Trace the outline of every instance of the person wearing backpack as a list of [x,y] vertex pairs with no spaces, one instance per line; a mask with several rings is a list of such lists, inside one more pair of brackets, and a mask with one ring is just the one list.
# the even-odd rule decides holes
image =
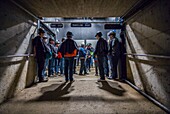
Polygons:
[[44,43],[43,41],[46,52],[45,59],[45,63],[43,71],[43,75],[46,76],[47,76],[46,69],[48,68],[49,60],[50,58],[51,60],[52,54],[51,50],[48,44],[48,37],[44,36],[46,37],[43,37],[43,39]]
[[116,39],[116,33],[112,31],[109,33],[110,40],[109,45],[109,54],[108,54],[110,62],[111,70],[111,76],[108,77],[108,79],[116,79],[118,77],[117,70],[118,65],[118,61],[120,57],[120,43],[118,39],[117,37]]
[[54,75],[55,71],[55,59],[57,56],[57,51],[55,49],[55,42],[53,38],[50,38],[49,41],[49,46],[51,50],[52,54],[52,56],[50,60],[49,59],[48,71],[48,75],[49,77]]
[[43,73],[43,71],[45,64],[45,52],[46,54],[45,48],[43,44],[44,41],[43,40],[44,35],[45,31],[41,28],[39,28],[38,31],[38,36],[37,36],[33,39],[33,43],[34,55],[36,58],[37,65],[38,67],[38,74],[39,82],[46,82],[49,80],[47,79],[46,79]]

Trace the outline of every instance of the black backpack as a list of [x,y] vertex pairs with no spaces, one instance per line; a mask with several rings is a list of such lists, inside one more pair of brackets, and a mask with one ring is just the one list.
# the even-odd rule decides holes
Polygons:
[[51,59],[52,57],[52,52],[49,45],[47,43],[43,42],[43,44],[45,51],[46,55],[45,55],[47,59]]

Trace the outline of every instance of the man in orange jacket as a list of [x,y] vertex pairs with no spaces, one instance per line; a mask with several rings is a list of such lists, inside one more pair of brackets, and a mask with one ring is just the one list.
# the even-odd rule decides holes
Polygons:
[[74,61],[74,57],[78,56],[77,55],[78,47],[77,48],[77,43],[72,39],[73,33],[69,31],[68,31],[66,35],[67,37],[67,38],[60,46],[58,52],[60,52],[64,58],[65,62],[64,60],[65,65],[64,69],[65,79],[66,83],[69,79],[71,83],[72,82],[74,81],[73,76],[73,71]]

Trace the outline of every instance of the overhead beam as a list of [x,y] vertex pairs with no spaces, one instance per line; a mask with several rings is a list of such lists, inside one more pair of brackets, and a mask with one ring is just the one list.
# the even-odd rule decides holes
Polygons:
[[57,21],[59,22],[51,21],[43,21],[43,23],[89,23],[102,24],[110,23],[115,24],[119,24],[124,22],[110,22],[112,21],[108,22],[109,21],[103,22],[98,22],[84,21],[78,22],[64,21]]
[[154,1],[157,1],[155,0],[140,0],[134,4],[126,13],[121,16],[122,19],[124,19],[124,23],[125,22],[131,18],[136,14],[143,10],[147,7],[151,5]]

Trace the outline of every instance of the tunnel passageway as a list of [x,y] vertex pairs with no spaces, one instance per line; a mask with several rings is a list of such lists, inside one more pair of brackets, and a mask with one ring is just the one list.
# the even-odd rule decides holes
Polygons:
[[[170,56],[170,20],[170,0],[0,0],[0,59],[0,114],[52,114],[61,113],[66,114],[95,113],[100,114],[107,113],[134,114],[138,113],[147,114],[159,114],[170,113]],[[90,52],[86,53],[84,59],[92,56],[91,60],[86,61],[87,72],[84,70],[83,74],[90,73],[84,77],[79,70],[80,63],[83,63],[83,60],[78,62],[74,60],[73,66],[79,63],[77,70],[80,75],[74,74],[75,82],[71,83],[65,83],[64,76],[57,76],[52,74],[64,73],[64,59],[60,57],[61,61],[56,59],[57,55],[59,51],[53,52],[53,59],[55,59],[55,66],[51,60],[46,59],[46,66],[41,60],[42,64],[38,66],[42,68],[37,79],[37,65],[39,59],[35,57],[35,44],[37,44],[35,38],[39,32],[39,28],[43,29],[44,39],[48,46],[52,42],[52,46],[56,45],[55,50],[58,44],[62,44],[62,39],[68,38],[66,32],[71,31],[73,40],[77,43],[78,51],[83,44],[87,48],[91,46]],[[95,34],[102,33],[102,38],[106,40],[109,48],[101,52],[110,52],[104,54],[106,61],[110,64],[106,66],[105,62],[99,62],[111,73],[105,72],[108,78],[109,76],[111,80],[106,79],[104,82],[96,82],[100,77],[94,74],[99,74],[92,69],[92,73],[88,68],[94,58],[94,63],[100,60],[101,55],[96,59],[95,51],[97,46],[98,39]],[[109,54],[113,53],[112,57],[116,55],[111,46],[111,40],[110,33],[115,31],[115,37],[121,45],[118,49],[121,53],[117,60],[119,64],[113,73],[111,72],[115,61],[111,61]],[[117,69],[119,80],[114,80],[112,75]],[[53,72],[44,73],[45,68]],[[80,54],[73,56],[80,59]],[[45,83],[46,80],[49,75],[49,81]],[[56,69],[61,65],[60,71]],[[47,55],[43,49],[43,55]],[[105,67],[109,66],[109,70]],[[54,67],[56,71],[53,73]],[[100,75],[102,71],[100,68]]]
[[65,83],[64,77],[60,76],[56,77],[57,76],[51,77],[47,83],[39,83],[30,88],[26,88],[12,99],[0,106],[0,114],[8,114],[10,113],[15,114],[19,114],[23,112],[26,114],[34,113],[39,114],[55,114],[60,113],[69,114],[92,113],[96,113],[100,114],[107,113],[127,113],[131,114],[138,113],[145,113],[149,114],[150,113],[155,114],[157,113],[164,114],[165,112],[137,92],[128,85],[117,81],[109,80],[102,82],[97,82],[98,76],[94,76],[94,68],[89,75],[84,76],[74,75],[76,81],[72,83]]

